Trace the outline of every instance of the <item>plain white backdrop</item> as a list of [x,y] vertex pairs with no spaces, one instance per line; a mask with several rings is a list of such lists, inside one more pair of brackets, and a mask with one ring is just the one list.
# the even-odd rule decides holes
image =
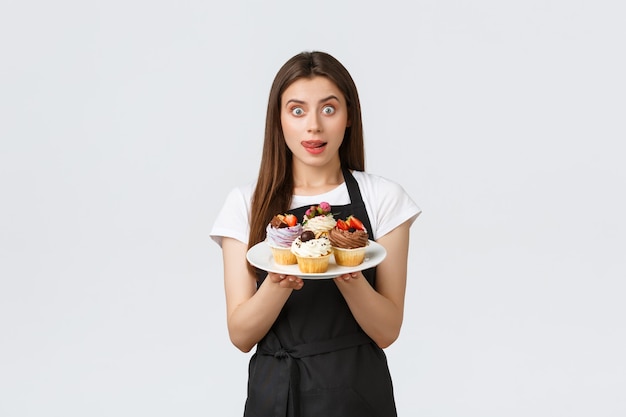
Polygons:
[[243,410],[249,357],[230,345],[226,330],[220,249],[207,234],[228,190],[257,176],[268,91],[275,73],[285,60],[302,50],[327,50],[345,64],[359,86],[364,116],[368,171],[399,181],[424,211],[413,226],[405,324],[399,340],[387,350],[401,416],[452,417],[622,416],[626,414],[626,263],[625,76],[626,7],[619,0],[465,1],[305,2],[109,1],[0,1],[0,416],[7,417],[240,416]]

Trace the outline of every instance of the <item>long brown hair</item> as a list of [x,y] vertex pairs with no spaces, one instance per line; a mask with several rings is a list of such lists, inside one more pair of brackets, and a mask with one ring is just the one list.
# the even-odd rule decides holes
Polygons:
[[247,246],[251,247],[265,239],[265,227],[274,215],[284,213],[289,209],[293,192],[292,154],[286,144],[280,118],[282,93],[297,79],[323,76],[333,81],[343,94],[347,102],[349,126],[346,130],[339,151],[341,166],[352,170],[363,171],[365,167],[364,146],[360,103],[356,86],[350,74],[338,60],[323,51],[301,52],[288,60],[280,69],[275,77],[270,91],[267,110],[264,142],[257,184],[252,197],[249,242]]

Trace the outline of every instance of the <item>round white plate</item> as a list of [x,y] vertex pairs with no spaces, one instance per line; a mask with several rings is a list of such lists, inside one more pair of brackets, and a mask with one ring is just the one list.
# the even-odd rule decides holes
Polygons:
[[370,240],[366,250],[365,258],[362,264],[353,267],[341,266],[337,265],[333,256],[330,258],[328,270],[323,273],[302,273],[297,264],[293,265],[280,265],[275,262],[270,248],[266,242],[260,242],[248,250],[247,255],[247,259],[252,265],[265,271],[288,275],[298,276],[307,279],[331,279],[343,274],[363,270],[374,267],[382,262],[386,256],[386,251],[384,247],[374,241]]

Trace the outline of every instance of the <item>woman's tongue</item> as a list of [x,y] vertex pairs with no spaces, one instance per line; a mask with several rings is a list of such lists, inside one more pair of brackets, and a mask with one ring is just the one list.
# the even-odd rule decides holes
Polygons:
[[314,154],[320,153],[325,149],[326,143],[327,142],[319,141],[302,141],[301,143],[304,148],[310,153],[316,153]]

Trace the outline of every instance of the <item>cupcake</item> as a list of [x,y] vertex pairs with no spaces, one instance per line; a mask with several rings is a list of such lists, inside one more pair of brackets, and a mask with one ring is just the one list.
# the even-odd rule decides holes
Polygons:
[[366,248],[369,243],[368,234],[362,222],[353,216],[349,216],[346,220],[337,220],[336,227],[331,230],[329,234],[329,239],[331,243],[333,252],[337,265],[344,266],[355,266],[359,265],[364,261]]
[[336,222],[331,211],[331,207],[327,202],[323,202],[316,206],[311,206],[305,213],[302,224],[303,224],[303,230],[313,231],[315,238],[327,237],[330,230],[334,229]]
[[273,217],[271,221],[266,228],[266,241],[272,252],[275,262],[282,265],[291,265],[297,262],[295,255],[291,251],[291,243],[302,234],[302,225],[297,222],[297,217],[292,214],[280,214]]
[[303,231],[301,236],[295,239],[291,246],[291,251],[296,257],[298,266],[301,272],[306,273],[325,273],[328,269],[329,263],[332,252],[332,248],[329,239],[323,236],[316,239],[313,231]]

